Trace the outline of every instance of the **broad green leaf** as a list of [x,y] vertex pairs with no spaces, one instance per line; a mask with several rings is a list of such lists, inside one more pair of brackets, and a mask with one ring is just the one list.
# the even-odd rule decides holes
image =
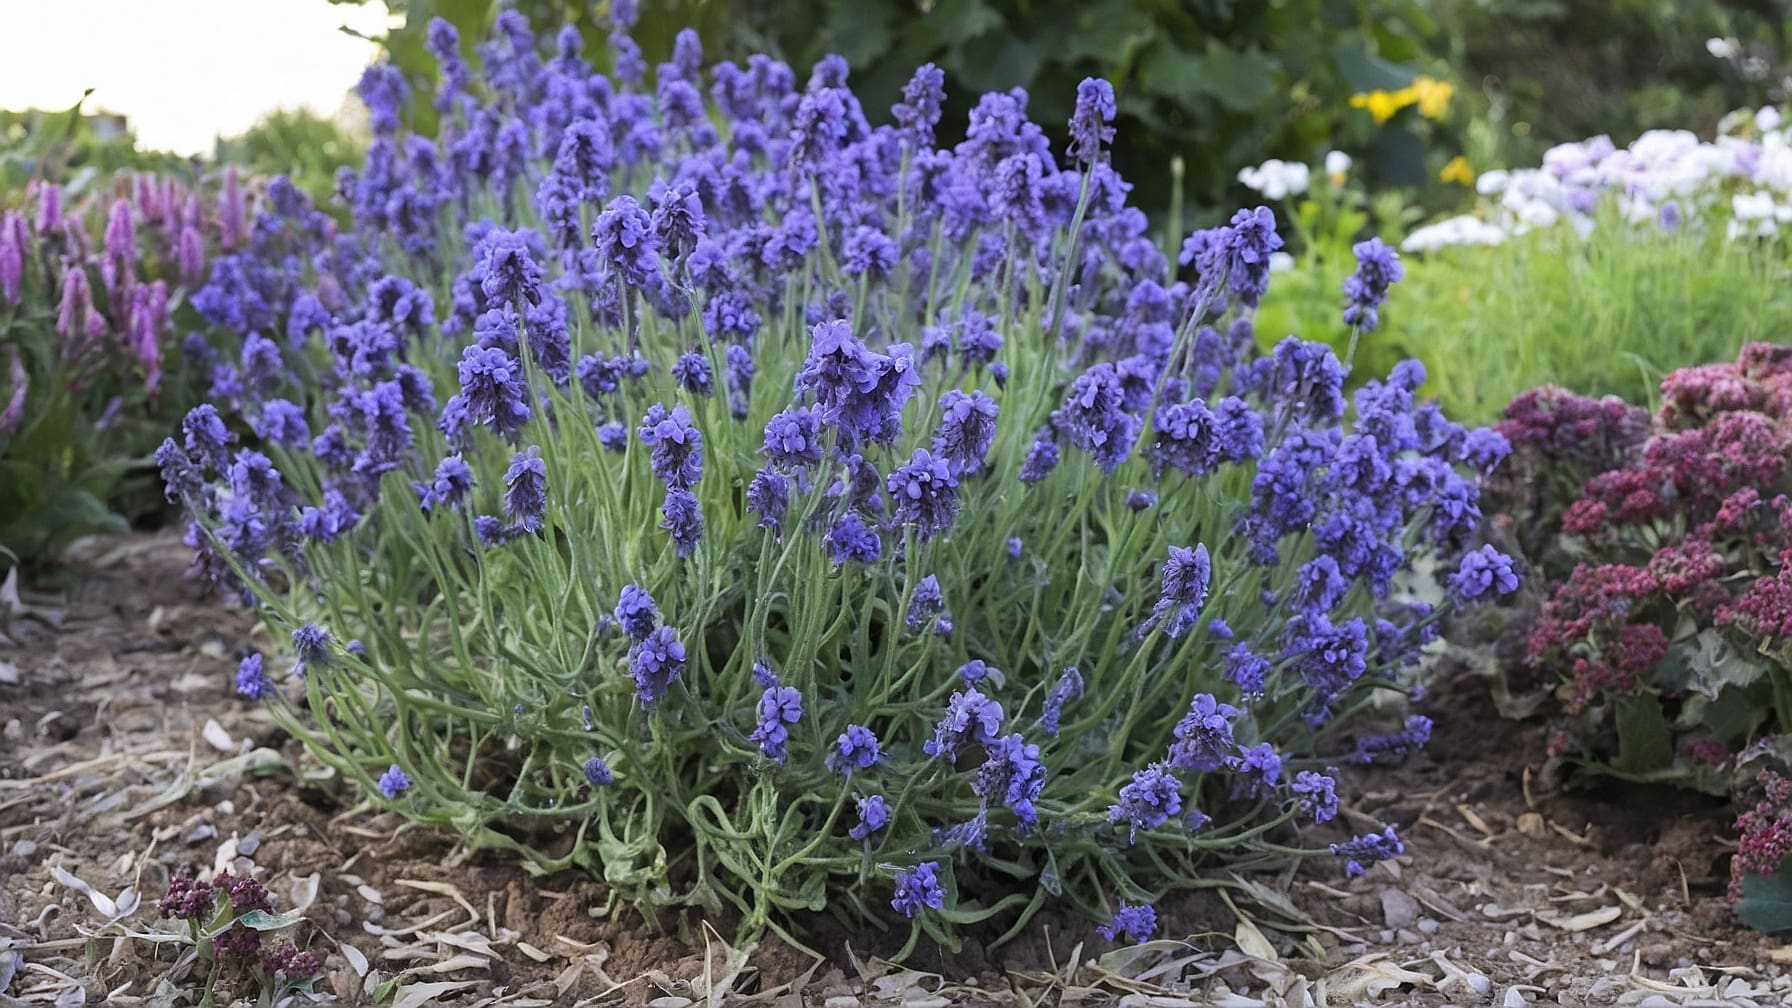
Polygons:
[[1741,654],[1731,645],[1722,632],[1714,628],[1706,628],[1697,634],[1687,652],[1687,668],[1689,673],[1684,687],[1715,699],[1726,689],[1733,687],[1746,687],[1759,679],[1763,671],[1760,657]]
[[1673,759],[1672,743],[1658,697],[1646,694],[1620,697],[1616,704],[1616,726],[1619,738],[1619,754],[1613,765],[1618,770],[1629,773],[1638,773],[1664,765]]
[[1339,74],[1352,91],[1360,93],[1378,90],[1396,90],[1410,84],[1416,75],[1411,69],[1386,61],[1356,45],[1341,43],[1330,48],[1330,57]]
[[937,4],[926,16],[929,26],[949,43],[962,44],[1003,25],[1002,15],[981,0],[948,0]]
[[1735,911],[1739,919],[1751,927],[1769,934],[1792,930],[1792,873],[1787,873],[1782,863],[1782,870],[1771,875],[1744,874],[1742,886],[1743,898],[1736,904]]

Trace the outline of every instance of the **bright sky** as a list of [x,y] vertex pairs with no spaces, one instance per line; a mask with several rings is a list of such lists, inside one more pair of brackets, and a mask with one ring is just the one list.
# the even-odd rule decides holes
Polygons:
[[343,24],[377,37],[388,18],[383,3],[335,5],[325,0],[0,0],[0,109],[68,108],[89,88],[95,89],[84,108],[125,115],[141,146],[184,154],[210,154],[214,136],[239,134],[266,113],[281,108],[306,108],[325,116],[335,115],[377,47],[339,31]]

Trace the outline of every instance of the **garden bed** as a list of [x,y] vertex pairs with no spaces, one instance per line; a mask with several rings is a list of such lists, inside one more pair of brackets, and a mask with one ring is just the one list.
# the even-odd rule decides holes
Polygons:
[[[1348,825],[1400,824],[1409,853],[1351,880],[1332,861],[1303,867],[1282,901],[1283,877],[1250,877],[1237,889],[1162,905],[1165,939],[1115,951],[1084,921],[1043,915],[1021,940],[990,950],[973,930],[956,956],[926,944],[901,968],[878,959],[900,947],[900,935],[846,932],[826,918],[811,933],[820,962],[771,938],[745,958],[727,946],[728,922],[666,916],[658,933],[638,919],[596,920],[586,909],[602,900],[600,884],[578,873],[536,879],[505,859],[462,855],[452,838],[352,804],[343,790],[307,782],[304,748],[279,734],[265,708],[232,695],[231,673],[255,626],[249,615],[208,601],[181,575],[190,555],[172,535],[125,539],[90,552],[96,569],[61,616],[7,605],[0,677],[0,950],[0,996],[34,1004],[179,1004],[199,986],[172,972],[174,953],[121,932],[155,930],[155,901],[172,871],[228,867],[263,880],[281,908],[303,911],[297,941],[326,959],[319,995],[345,1003],[458,1004],[692,1003],[715,999],[795,1005],[986,1004],[1781,1004],[1792,995],[1792,950],[1738,926],[1723,899],[1731,811],[1680,792],[1609,788],[1593,794],[1550,791],[1530,771],[1544,750],[1543,728],[1501,720],[1471,669],[1444,676],[1423,708],[1437,723],[1431,747],[1402,765],[1349,773]],[[140,906],[109,925],[104,910],[130,904],[129,888]]]

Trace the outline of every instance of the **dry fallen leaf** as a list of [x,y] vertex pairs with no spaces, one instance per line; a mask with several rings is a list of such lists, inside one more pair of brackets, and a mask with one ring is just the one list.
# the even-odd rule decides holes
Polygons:
[[1566,917],[1546,912],[1536,914],[1537,919],[1552,926],[1574,933],[1590,930],[1610,923],[1618,919],[1622,914],[1622,908],[1617,906],[1608,906],[1602,908]]
[[1269,962],[1278,962],[1278,956],[1274,947],[1257,927],[1249,920],[1239,917],[1235,931],[1235,941],[1240,950],[1249,956]]

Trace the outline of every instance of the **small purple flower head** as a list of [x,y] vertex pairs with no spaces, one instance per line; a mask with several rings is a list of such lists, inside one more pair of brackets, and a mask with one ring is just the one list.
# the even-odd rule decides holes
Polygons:
[[1147,490],[1129,489],[1124,502],[1128,509],[1135,512],[1141,512],[1149,509],[1157,504],[1158,498],[1155,492]]
[[488,233],[480,244],[485,254],[477,266],[482,294],[494,305],[512,305],[520,299],[532,304],[539,304],[542,270],[533,258],[526,233],[495,229]]
[[688,409],[681,403],[668,410],[662,404],[656,403],[650,407],[637,433],[643,443],[651,447],[650,463],[656,476],[669,487],[687,489],[693,486],[701,476],[703,463],[703,438],[692,422]]
[[977,690],[971,689],[960,692],[954,692],[948,703],[947,713],[937,725],[934,738],[924,743],[924,751],[930,756],[943,756],[949,761],[955,761],[957,747],[970,740],[987,746],[996,739],[1000,731],[1004,715],[1000,704]]
[[851,771],[868,769],[882,758],[880,743],[876,735],[867,727],[850,723],[836,739],[835,752],[831,755],[830,763],[837,772],[850,775]]
[[957,517],[959,506],[957,490],[958,482],[947,460],[934,457],[927,449],[916,449],[909,463],[892,471],[886,480],[886,486],[894,501],[894,520],[899,523],[916,525],[918,538],[925,540],[946,530]]
[[504,497],[504,508],[506,516],[526,533],[540,532],[545,512],[546,496],[545,465],[538,446],[531,445],[524,451],[514,455],[505,475],[506,491]]
[[645,709],[652,710],[685,668],[687,657],[686,649],[673,628],[660,625],[632,646],[629,655],[630,670],[636,685],[636,694]]
[[593,229],[593,239],[602,261],[610,272],[627,286],[639,289],[648,286],[651,280],[661,275],[651,217],[630,195],[621,195],[611,200],[597,217]]
[[1282,248],[1284,244],[1276,230],[1274,215],[1267,207],[1259,206],[1253,210],[1239,209],[1231,220],[1225,240],[1224,252],[1227,266],[1227,282],[1230,290],[1244,307],[1254,308],[1268,288],[1271,253]]
[[1040,758],[1040,747],[1036,744],[1026,743],[1020,733],[1011,733],[996,740],[988,746],[988,758],[979,769],[972,785],[973,792],[985,802],[999,801],[1014,813],[1023,830],[1037,824],[1035,805],[1044,787],[1048,771]]
[[1162,621],[1166,633],[1173,639],[1182,637],[1193,625],[1207,597],[1212,575],[1209,552],[1203,543],[1192,549],[1170,546],[1168,559],[1163,567],[1161,592],[1153,610],[1153,621]]
[[915,917],[924,909],[941,909],[944,905],[945,893],[939,881],[940,864],[936,861],[921,862],[913,870],[897,871],[895,878],[895,892],[891,902],[892,908],[909,918]]
[[422,510],[429,512],[438,507],[452,508],[460,506],[471,491],[474,481],[474,471],[459,453],[445,456],[437,465],[432,482],[426,485],[420,483],[415,485]]
[[957,389],[950,389],[941,397],[940,404],[943,415],[932,442],[932,453],[946,462],[953,473],[961,475],[974,473],[981,469],[995,438],[998,407],[994,400],[978,389],[968,395]]
[[1019,560],[1022,554],[1023,548],[1023,544],[1021,539],[1017,537],[1010,537],[1006,543],[1006,550],[1010,560]]
[[859,225],[849,234],[843,244],[841,270],[848,276],[865,276],[872,280],[883,280],[892,273],[901,254],[897,243],[880,229],[866,225]]
[[832,561],[838,567],[850,561],[869,563],[875,562],[882,553],[882,542],[875,529],[868,527],[856,511],[849,511],[834,524],[825,537],[825,543]]
[[957,673],[966,686],[976,686],[993,673],[999,676],[999,671],[991,667],[984,661],[980,659],[972,659],[959,667]]
[[303,407],[288,400],[276,398],[262,402],[260,414],[251,425],[258,436],[271,443],[294,447],[309,443],[310,433]]
[[[307,623],[294,630],[291,635],[300,669],[311,666],[327,666],[329,662],[329,648],[333,639],[327,630],[315,623]],[[303,674],[297,670],[294,674]]]
[[1382,861],[1390,860],[1403,854],[1405,849],[1393,826],[1387,826],[1379,833],[1371,833],[1353,837],[1349,842],[1330,844],[1330,850],[1333,855],[1346,858],[1346,872],[1349,877],[1358,877],[1366,872],[1367,866]]
[[887,801],[882,794],[857,797],[855,805],[860,821],[849,830],[849,836],[857,840],[867,840],[870,835],[883,829],[889,823],[890,813]]
[[912,632],[919,632],[929,619],[944,611],[943,596],[936,575],[928,574],[917,584],[905,616],[905,626]]
[[944,73],[931,62],[918,67],[903,92],[902,102],[892,107],[892,114],[905,141],[918,150],[932,147],[934,129],[940,118],[945,95],[944,88]]
[[784,521],[788,511],[790,487],[788,478],[776,469],[768,467],[758,471],[748,486],[746,497],[748,507],[760,516],[757,524],[771,533],[775,537],[781,537]]
[[1120,909],[1107,924],[1097,928],[1097,932],[1106,940],[1111,942],[1118,941],[1122,936],[1134,943],[1141,943],[1150,939],[1155,932],[1158,924],[1156,910],[1150,905],[1132,905],[1122,904]]
[[1106,124],[1111,123],[1116,115],[1116,102],[1112,86],[1107,80],[1086,77],[1078,86],[1074,111],[1069,123],[1070,144],[1068,153],[1072,160],[1081,163],[1093,162],[1099,158],[1102,146],[1113,139],[1114,129]]
[[192,460],[173,438],[166,438],[154,455],[163,482],[165,498],[170,502],[178,502],[201,493],[203,485],[203,478]]
[[1066,703],[1083,695],[1084,683],[1078,669],[1073,666],[1065,669],[1044,704],[1040,722],[1041,729],[1049,736],[1056,737],[1059,731],[1063,708]]
[[1506,595],[1518,590],[1519,580],[1512,558],[1503,554],[1491,545],[1485,545],[1464,555],[1457,570],[1449,579],[1449,588],[1460,602],[1471,602],[1483,599],[1491,594]]
[[128,265],[136,259],[135,230],[130,201],[126,198],[119,198],[113,202],[104,232],[104,243],[105,253],[108,258]]
[[627,584],[621,591],[619,601],[614,611],[614,618],[633,641],[642,642],[656,629],[660,615],[655,601],[647,591],[633,584]]
[[9,210],[0,215],[0,299],[10,304],[18,304],[24,275],[26,255],[31,246],[30,233],[23,214],[16,210]]
[[499,346],[485,347],[474,344],[464,348],[458,367],[460,390],[443,408],[439,427],[452,438],[461,438],[472,423],[484,423],[502,438],[514,441],[517,433],[532,415],[521,366],[516,359]]
[[275,686],[264,670],[264,658],[259,652],[250,654],[241,660],[235,679],[235,689],[238,694],[249,699],[263,699],[273,694]]
[[1226,651],[1226,678],[1247,696],[1254,696],[1263,690],[1263,683],[1274,665],[1243,642],[1239,642]]
[[686,557],[694,550],[703,533],[703,517],[699,500],[690,490],[674,486],[667,489],[661,510],[663,518],[658,527],[670,533],[679,557]]
[[1467,431],[1462,444],[1462,461],[1484,475],[1491,473],[1511,452],[1511,445],[1507,438],[1491,427],[1482,427]]
[[1230,758],[1227,763],[1228,768],[1246,778],[1239,786],[1250,793],[1262,794],[1277,786],[1280,782],[1282,760],[1271,743],[1265,742],[1239,750],[1236,756]]
[[356,87],[356,92],[368,109],[370,127],[375,134],[390,134],[398,131],[401,112],[408,99],[409,89],[401,71],[390,63],[383,62],[370,65],[364,71]]
[[1338,807],[1334,778],[1328,775],[1304,769],[1297,774],[1292,786],[1292,790],[1301,809],[1311,814],[1315,823],[1324,823],[1335,817]]
[[582,768],[583,775],[591,787],[595,788],[609,785],[614,782],[614,775],[612,770],[604,759],[594,756],[584,761]]
[[674,379],[683,388],[695,395],[708,397],[714,394],[713,371],[706,355],[697,351],[688,351],[680,356],[674,363],[671,372]]
[[814,410],[800,405],[776,414],[766,424],[761,452],[774,463],[791,468],[806,468],[822,461],[823,447],[820,439],[818,418]]
[[1176,740],[1169,748],[1169,765],[1178,771],[1211,772],[1225,765],[1236,749],[1233,737],[1232,722],[1240,713],[1235,707],[1219,702],[1210,694],[1202,693],[1194,697],[1188,712],[1173,729]]
[[618,422],[607,422],[597,427],[597,434],[600,445],[609,451],[617,453],[626,452],[628,437],[626,426]]
[[1400,756],[1423,748],[1429,741],[1433,724],[1430,718],[1420,715],[1411,715],[1405,721],[1403,730],[1392,734],[1368,736],[1358,739],[1356,757],[1357,761],[1364,764],[1373,763],[1377,756],[1385,755]]
[[1390,285],[1404,278],[1404,268],[1396,251],[1382,242],[1378,236],[1352,246],[1359,265],[1356,271],[1343,282],[1343,289],[1349,301],[1343,316],[1345,324],[1358,327],[1365,332],[1376,330],[1379,321],[1378,308],[1386,298]]
[[1021,482],[1031,485],[1040,482],[1056,468],[1060,460],[1056,434],[1052,427],[1048,426],[1043,428],[1037,433],[1020,470],[1018,477]]
[[1063,404],[1053,415],[1054,425],[1068,435],[1073,445],[1092,454],[1105,473],[1111,474],[1129,454],[1137,434],[1138,420],[1124,409],[1124,394],[1119,374],[1112,362],[1102,362],[1091,367],[1074,380]]
[[399,794],[409,789],[412,785],[412,781],[404,771],[396,764],[392,764],[378,779],[377,784],[378,789],[387,800],[395,800]]
[[1155,763],[1134,773],[1131,781],[1119,790],[1119,803],[1109,807],[1108,820],[1112,823],[1126,822],[1129,826],[1129,843],[1135,841],[1139,829],[1154,829],[1181,812],[1180,782],[1166,763]]
[[187,413],[182,423],[186,452],[188,456],[208,464],[216,471],[222,472],[228,467],[229,445],[236,440],[225,426],[215,406],[207,403],[195,407]]
[[781,764],[787,758],[788,726],[800,721],[803,712],[801,692],[792,687],[775,685],[765,689],[758,704],[758,726],[750,737],[767,757]]

